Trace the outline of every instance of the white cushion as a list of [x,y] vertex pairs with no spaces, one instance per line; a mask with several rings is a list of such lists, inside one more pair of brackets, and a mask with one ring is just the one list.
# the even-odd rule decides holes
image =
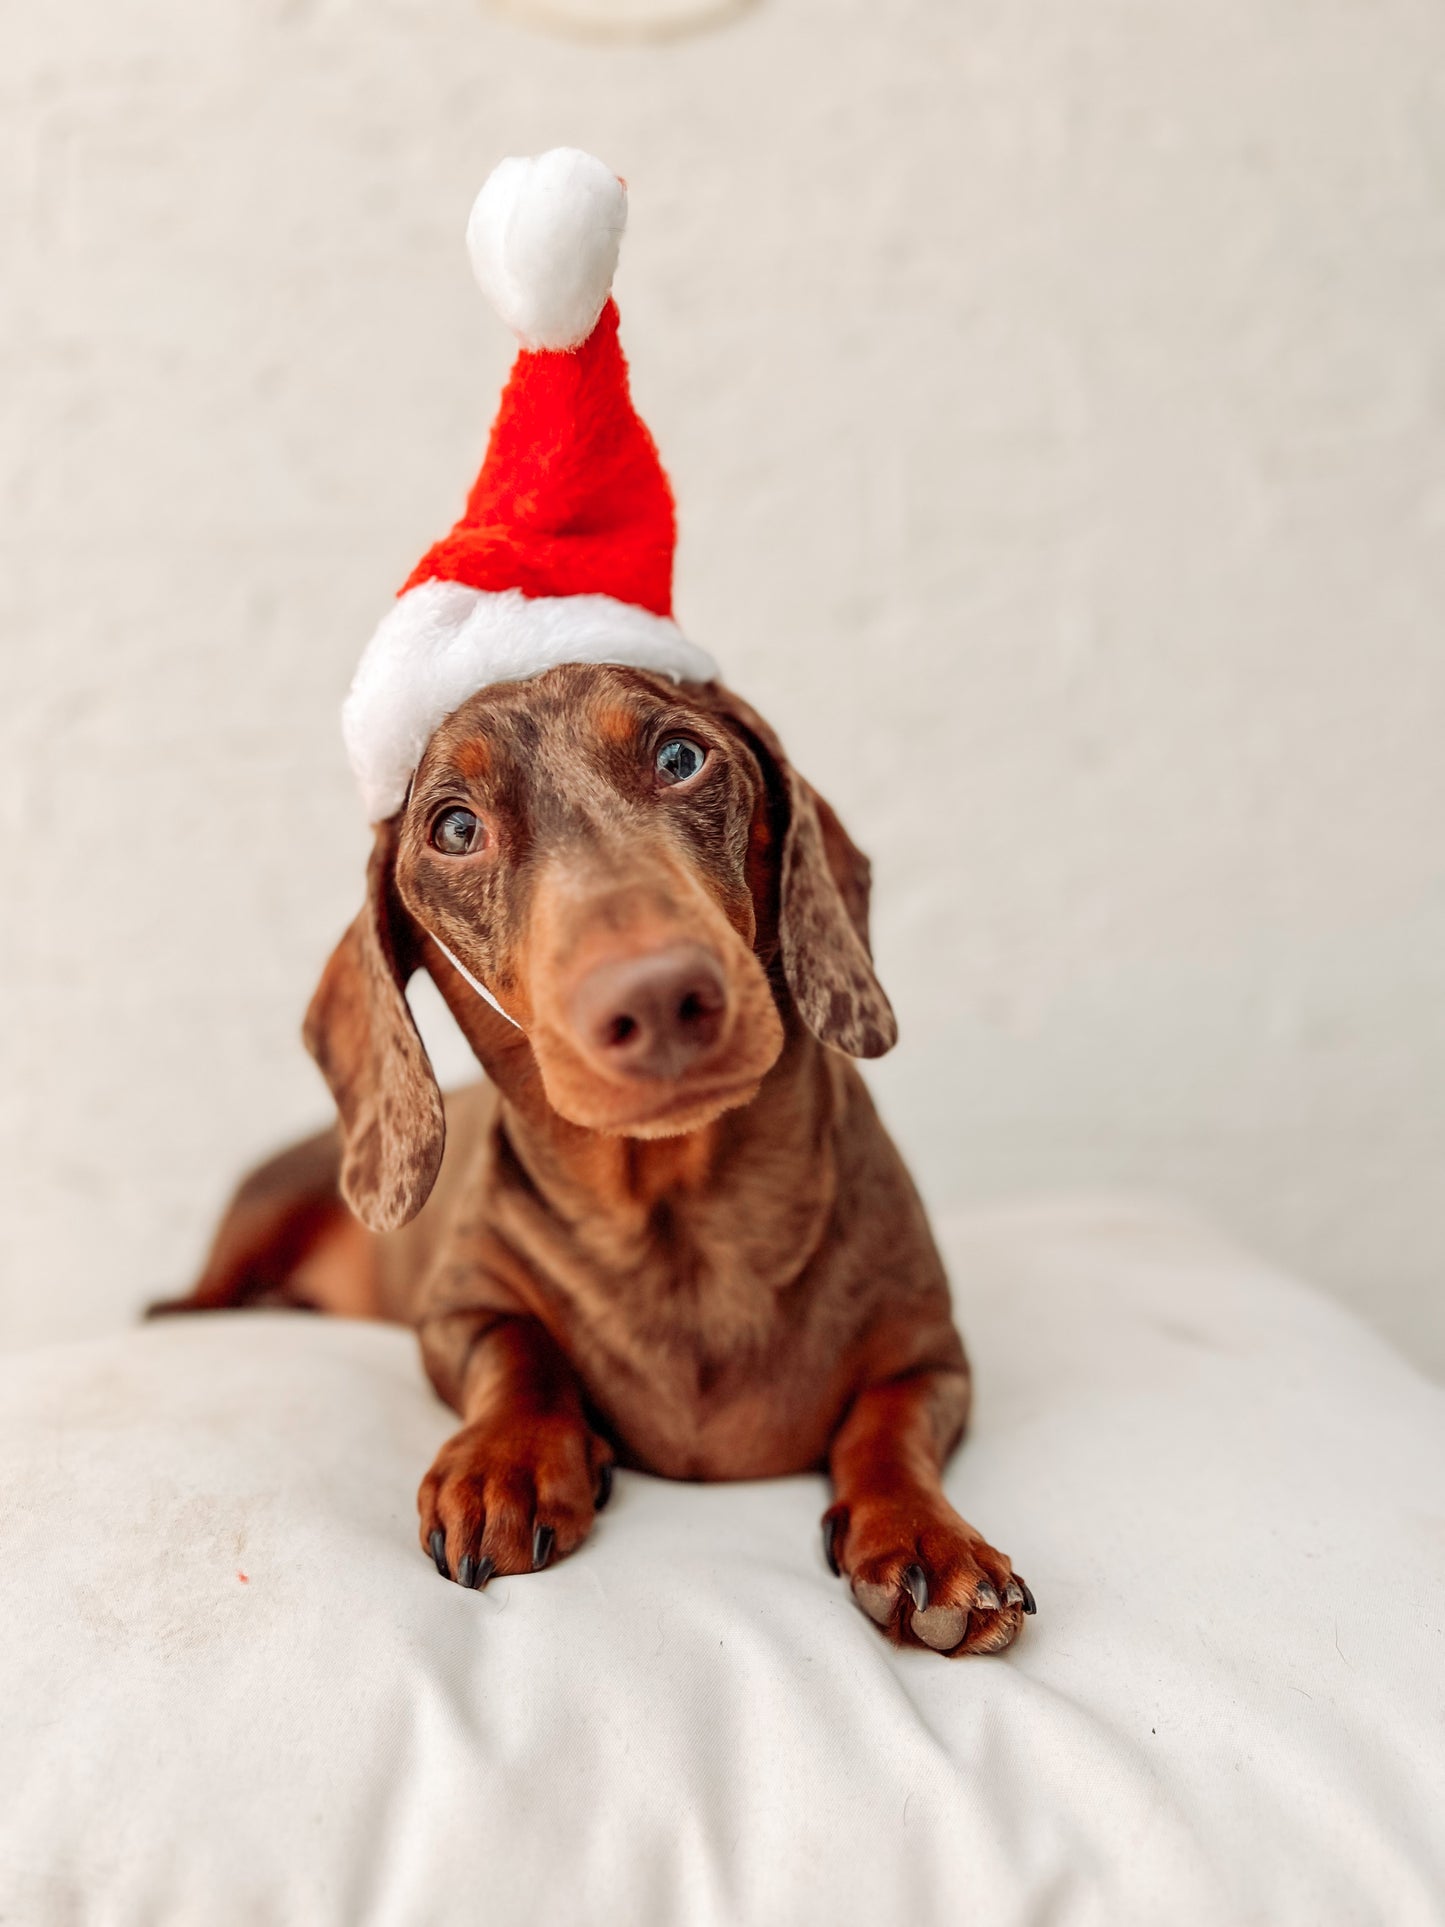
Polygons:
[[408,1333],[312,1318],[252,1314],[183,1322],[0,1362],[0,1918],[28,1923],[300,1922],[915,1923],[1438,1923],[1445,1911],[1445,1397],[1341,1311],[1159,1207],[1075,1203],[987,1213],[953,1229],[948,1249],[979,1382],[977,1431],[948,1474],[951,1495],[1031,1580],[1040,1610],[1008,1656],[959,1662],[888,1649],[821,1560],[821,1480],[707,1488],[623,1476],[590,1545],[560,1568],[469,1594],[437,1577],[415,1542],[414,1489],[451,1420],[427,1391]]

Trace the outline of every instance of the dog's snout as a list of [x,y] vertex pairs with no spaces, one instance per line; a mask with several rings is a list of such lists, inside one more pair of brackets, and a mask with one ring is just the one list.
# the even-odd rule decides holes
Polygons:
[[677,1078],[718,1043],[724,1029],[728,1006],[727,986],[720,962],[710,949],[686,942],[641,955],[596,965],[576,986],[569,1011],[579,1040],[593,1057],[613,1073],[635,1078]]

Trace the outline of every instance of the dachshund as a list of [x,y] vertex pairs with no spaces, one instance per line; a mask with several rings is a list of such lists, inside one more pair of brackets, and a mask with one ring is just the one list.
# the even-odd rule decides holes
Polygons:
[[[998,1652],[1035,1606],[1028,1586],[945,1498],[940,1474],[967,1421],[972,1386],[943,1268],[917,1194],[852,1061],[891,1049],[897,1026],[870,959],[870,865],[755,711],[719,683],[677,683],[635,668],[579,664],[484,688],[451,713],[422,754],[404,808],[376,827],[363,907],[327,963],[303,1030],[335,1100],[339,1124],[258,1168],[236,1192],[193,1293],[159,1311],[280,1303],[413,1325],[431,1384],[462,1419],[419,1487],[420,1542],[443,1576],[465,1587],[545,1568],[583,1545],[619,1465],[678,1480],[752,1479],[827,1469],[834,1497],[822,1521],[826,1561],[891,1640],[953,1655]],[[430,974],[487,1077],[443,1099],[404,995],[416,970]]]

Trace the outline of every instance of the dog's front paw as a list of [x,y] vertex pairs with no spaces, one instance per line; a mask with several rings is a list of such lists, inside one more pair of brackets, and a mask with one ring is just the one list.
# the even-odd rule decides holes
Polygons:
[[483,1588],[493,1575],[537,1571],[576,1549],[590,1532],[596,1511],[605,1504],[611,1490],[612,1460],[610,1448],[575,1420],[530,1419],[511,1423],[504,1420],[469,1424],[447,1441],[423,1482],[418,1495],[421,1543],[442,1575],[470,1588]]
[[857,1604],[898,1644],[917,1644],[953,1656],[1001,1651],[1015,1640],[1024,1618],[1036,1609],[1028,1585],[1013,1573],[1009,1559],[990,1546],[942,1498],[891,1496],[834,1505],[823,1519],[824,1552],[832,1571],[848,1575]]

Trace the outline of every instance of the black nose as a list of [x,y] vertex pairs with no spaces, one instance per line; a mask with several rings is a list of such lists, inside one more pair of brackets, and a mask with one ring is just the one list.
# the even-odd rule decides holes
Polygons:
[[720,962],[708,948],[684,942],[637,957],[616,960],[595,967],[577,984],[569,1012],[579,1040],[593,1057],[614,1073],[637,1078],[676,1079],[719,1041],[727,1016],[727,989]]

